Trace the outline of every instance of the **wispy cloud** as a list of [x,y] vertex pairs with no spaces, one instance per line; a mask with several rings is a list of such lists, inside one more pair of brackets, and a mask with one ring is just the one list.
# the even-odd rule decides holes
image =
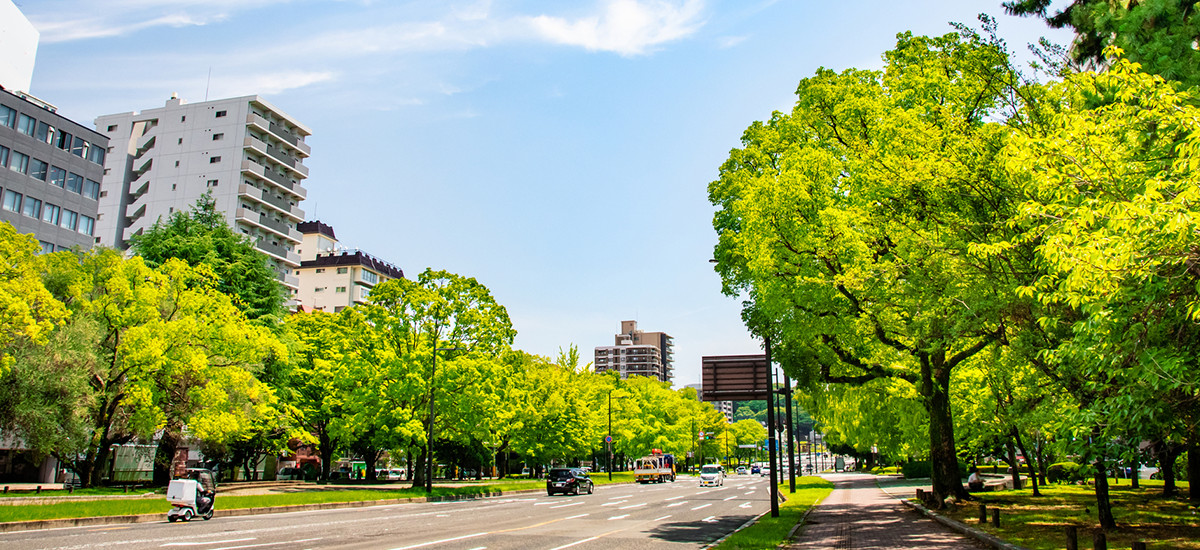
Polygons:
[[[25,13],[41,35],[41,41],[51,43],[128,35],[140,30],[161,26],[178,27],[204,25],[229,19],[231,13],[283,2],[291,0],[105,0],[102,9],[95,9],[94,4],[89,4],[86,8],[73,0],[52,0],[37,6],[37,13]],[[62,17],[73,13],[89,13],[87,17]]]
[[105,19],[79,19],[44,21],[31,21],[40,33],[42,42],[51,43],[125,35],[146,28],[161,26],[181,27],[188,26],[198,26],[225,19],[228,15],[222,14],[200,17],[180,13],[165,15],[146,20],[122,24],[115,24]]
[[625,56],[644,54],[661,44],[682,38],[695,32],[703,23],[701,16],[704,5],[703,0],[684,0],[681,4],[659,0],[610,0],[604,7],[602,14],[569,20],[565,18],[543,15],[532,18],[532,24],[541,37],[552,42],[580,46],[592,51],[610,51]]
[[719,48],[724,49],[731,48],[744,41],[749,37],[747,36],[725,36],[717,38]]

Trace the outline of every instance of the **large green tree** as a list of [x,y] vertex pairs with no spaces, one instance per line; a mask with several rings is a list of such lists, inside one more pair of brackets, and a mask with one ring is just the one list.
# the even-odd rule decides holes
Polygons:
[[276,273],[268,264],[268,257],[258,250],[249,238],[234,231],[226,222],[224,215],[216,209],[215,200],[209,192],[198,199],[191,211],[174,213],[165,220],[156,221],[149,230],[130,239],[131,247],[152,268],[161,265],[171,258],[177,258],[191,265],[206,265],[216,276],[216,289],[234,298],[235,305],[250,319],[256,319],[265,315],[281,315],[283,311],[284,295]]

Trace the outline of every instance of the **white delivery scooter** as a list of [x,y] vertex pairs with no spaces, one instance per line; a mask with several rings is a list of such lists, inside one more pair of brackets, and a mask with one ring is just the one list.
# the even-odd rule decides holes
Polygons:
[[188,521],[195,517],[201,517],[205,520],[211,519],[214,513],[216,485],[212,471],[205,469],[197,469],[189,468],[185,478],[170,481],[167,493],[167,500],[175,507],[168,512],[167,521],[174,522],[180,519]]

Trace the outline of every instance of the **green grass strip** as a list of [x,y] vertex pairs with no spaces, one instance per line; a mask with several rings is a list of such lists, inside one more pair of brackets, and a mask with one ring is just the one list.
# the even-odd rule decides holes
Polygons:
[[786,496],[787,502],[780,505],[778,518],[773,518],[768,514],[763,516],[754,524],[735,533],[715,547],[715,550],[774,550],[783,542],[791,530],[800,520],[807,510],[830,494],[833,488],[833,483],[817,477],[806,476],[796,479],[796,493],[788,494],[788,483],[780,484],[780,493]]

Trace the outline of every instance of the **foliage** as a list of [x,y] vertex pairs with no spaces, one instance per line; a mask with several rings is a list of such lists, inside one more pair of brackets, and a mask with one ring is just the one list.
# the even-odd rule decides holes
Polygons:
[[225,215],[217,210],[215,200],[209,192],[198,199],[190,212],[175,212],[165,221],[159,220],[143,233],[132,237],[130,243],[132,250],[142,257],[148,266],[155,268],[174,258],[182,260],[191,266],[206,265],[216,277],[215,289],[234,298],[234,302],[247,318],[254,319],[268,315],[277,316],[283,314],[283,291],[274,269],[269,266],[267,256],[258,250],[248,238],[235,232],[226,222]]
[[8,348],[21,338],[37,343],[43,342],[50,331],[67,317],[67,311],[61,302],[55,299],[43,284],[41,277],[41,262],[36,254],[40,249],[36,240],[30,235],[19,235],[11,224],[3,221],[0,225],[0,272],[0,377],[5,376],[12,363]]
[[1055,483],[1068,482],[1072,483],[1082,481],[1084,472],[1081,469],[1080,465],[1073,462],[1062,462],[1050,465],[1047,478],[1050,483]]

